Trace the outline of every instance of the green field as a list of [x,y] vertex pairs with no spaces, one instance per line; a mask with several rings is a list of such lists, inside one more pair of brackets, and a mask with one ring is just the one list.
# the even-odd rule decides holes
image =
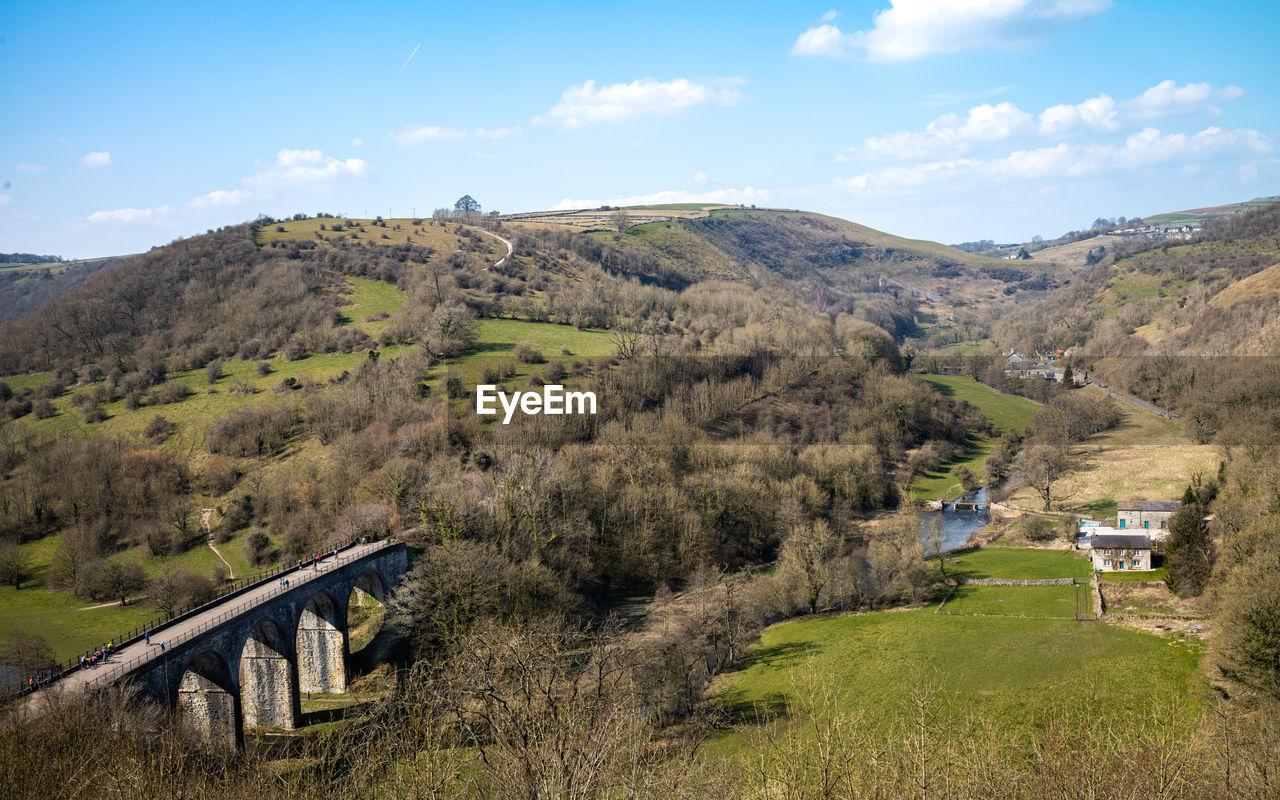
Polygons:
[[[269,390],[280,386],[285,378],[294,378],[300,381],[322,382],[348,371],[354,371],[369,355],[365,352],[314,355],[297,361],[287,361],[278,355],[266,361],[271,371],[263,378],[255,374],[256,362],[234,359],[223,362],[223,376],[211,386],[200,369],[171,373],[168,378],[188,385],[194,394],[176,403],[127,410],[122,399],[102,405],[108,419],[93,425],[86,424],[80,411],[70,404],[70,394],[54,400],[53,405],[60,413],[43,421],[30,416],[20,421],[39,432],[60,436],[81,437],[97,432],[119,435],[138,435],[155,415],[160,414],[177,426],[170,445],[184,450],[203,451],[206,431],[219,418],[249,404],[271,402],[276,396]],[[239,382],[258,390],[253,394],[238,396],[229,391]],[[393,358],[406,348],[388,347],[381,350],[382,357]],[[88,387],[76,392],[91,391]]]
[[[1074,586],[1023,587],[961,586],[945,609],[995,616],[964,616],[935,613],[935,607],[906,611],[886,611],[785,622],[769,628],[737,668],[718,679],[719,698],[737,718],[749,721],[758,713],[783,714],[800,686],[811,683],[835,690],[842,713],[862,714],[863,723],[882,729],[901,720],[912,690],[927,682],[939,689],[939,725],[979,718],[998,720],[1001,727],[1014,732],[1039,726],[1048,715],[1062,713],[1080,720],[1098,720],[1105,714],[1121,727],[1142,725],[1153,706],[1168,700],[1185,700],[1196,706],[1204,682],[1198,671],[1200,645],[1178,638],[1157,636],[1103,623],[1043,618],[1074,614]],[[971,575],[1025,579],[1078,575],[1082,561],[1067,551],[1024,549],[992,549],[964,555],[959,566]],[[724,735],[719,745],[734,753],[743,742],[736,733]]]
[[342,318],[345,324],[353,324],[374,338],[389,324],[390,320],[380,320],[374,319],[381,314],[393,315],[405,305],[408,293],[382,281],[358,278],[345,278],[351,289],[351,293],[343,296],[353,304],[341,308]]
[[976,551],[945,558],[947,575],[953,578],[981,579],[985,578],[1031,580],[1062,578],[1088,579],[1091,571],[1089,559],[1073,550],[1049,550],[1029,548],[988,547]]
[[[921,378],[944,395],[977,406],[999,430],[1023,429],[1039,407],[1037,403],[1018,396],[1001,394],[968,376],[950,375],[925,375]],[[908,489],[912,496],[922,500],[950,499],[962,495],[962,489],[953,472],[962,464],[980,478],[983,474],[993,442],[991,438],[975,434],[969,437],[961,457],[942,465],[939,469],[913,478]]]
[[1101,581],[1112,583],[1157,582],[1165,583],[1168,578],[1168,570],[1164,567],[1159,567],[1150,571],[1116,571],[1100,572]]
[[984,436],[970,435],[967,440],[963,454],[958,458],[941,465],[938,469],[914,476],[909,486],[909,491],[912,496],[921,500],[930,500],[953,499],[963,494],[963,488],[954,473],[959,466],[965,466],[975,475],[981,478],[994,440]]
[[[485,366],[504,361],[515,368],[515,375],[504,383],[519,386],[523,385],[534,371],[541,372],[545,365],[520,363],[512,354],[516,345],[523,341],[529,342],[539,349],[546,360],[561,360],[567,370],[574,360],[591,361],[612,355],[616,348],[608,331],[590,329],[579,330],[573,326],[508,319],[485,319],[479,321],[479,331],[476,345],[460,358],[448,359],[433,367],[429,374],[433,379],[448,374],[460,374],[465,386],[471,387],[481,382],[482,372]],[[561,348],[568,348],[570,355],[562,355]]]
[[938,684],[955,719],[981,717],[998,720],[1009,729],[1034,726],[1053,710],[1065,710],[1089,718],[1102,708],[1134,723],[1148,716],[1153,701],[1178,697],[1196,701],[1198,646],[1105,624],[1043,619],[949,616],[928,610],[885,612],[783,623],[770,628],[751,650],[742,668],[723,677],[720,697],[737,715],[749,717],[756,706],[777,708],[792,698],[796,680],[806,672],[837,691],[843,708],[860,709],[867,724],[886,726],[902,713],[912,688],[924,680]]
[[[58,533],[20,546],[30,558],[31,575],[16,592],[12,586],[0,587],[0,646],[14,630],[41,635],[53,648],[58,659],[62,660],[125,633],[139,624],[157,618],[161,613],[143,598],[122,609],[118,606],[81,610],[100,604],[96,601],[77,597],[69,592],[53,592],[45,588],[45,576],[60,542]],[[167,557],[148,557],[141,545],[124,551],[119,556],[140,561],[151,578],[168,569],[190,571],[207,577],[226,569],[211,549],[202,542],[185,552]],[[252,567],[242,555],[249,530],[243,530],[235,537],[218,547],[238,578],[251,575],[261,570],[271,570],[274,566]]]
[[1014,429],[1024,429],[1040,405],[1032,401],[1018,396],[1000,393],[968,376],[952,375],[924,375],[923,379],[944,395],[958,400],[965,401],[981,409],[994,426],[1003,431]]
[[[964,585],[957,587],[942,608],[943,613],[1058,618],[1074,618],[1077,612],[1077,587],[1073,585],[1051,586],[1007,586]],[[1087,586],[1082,588],[1079,610],[1081,614],[1092,614],[1091,600]]]

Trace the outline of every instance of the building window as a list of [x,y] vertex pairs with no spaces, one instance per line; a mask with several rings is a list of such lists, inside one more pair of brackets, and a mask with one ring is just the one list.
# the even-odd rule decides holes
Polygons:
[[1109,566],[1112,564],[1111,563],[1110,559],[1104,559],[1103,562],[1103,566]]

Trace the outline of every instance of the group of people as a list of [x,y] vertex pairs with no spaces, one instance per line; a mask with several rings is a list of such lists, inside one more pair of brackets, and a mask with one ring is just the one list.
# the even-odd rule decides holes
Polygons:
[[33,691],[37,688],[48,684],[52,682],[55,676],[55,671],[52,669],[46,669],[28,676],[27,685],[27,689]]
[[95,669],[99,663],[106,663],[111,650],[111,645],[108,644],[96,649],[87,655],[82,655],[80,659],[80,667],[83,668],[87,666]]
[[[324,558],[331,554],[318,553],[313,553],[312,560],[312,567],[318,569],[319,565],[323,558]],[[332,550],[331,555],[336,559],[338,556],[338,549],[336,548]],[[299,568],[303,566],[301,560],[297,565]]]

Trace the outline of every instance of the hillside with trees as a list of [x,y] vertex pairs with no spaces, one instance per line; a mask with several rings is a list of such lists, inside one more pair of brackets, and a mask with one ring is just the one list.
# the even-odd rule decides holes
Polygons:
[[[1129,304],[1171,316],[1178,340],[1201,347],[1219,306],[1234,314],[1269,294],[1267,266],[1251,263],[1275,243],[1272,216],[1239,216],[1196,243],[1056,277],[806,213],[733,209],[594,232],[483,215],[474,200],[429,219],[348,220],[322,215],[231,226],[138,256],[0,329],[0,559],[0,608],[39,608],[51,622],[36,631],[7,613],[6,664],[32,670],[83,646],[58,620],[118,602],[110,613],[174,613],[226,588],[228,565],[243,574],[369,537],[402,536],[416,559],[385,615],[396,672],[368,678],[376,700],[291,744],[302,769],[268,755],[216,760],[140,706],[107,695],[0,730],[0,759],[17,796],[38,795],[43,780],[66,780],[89,751],[94,779],[128,770],[139,786],[172,785],[224,797],[373,792],[449,796],[462,784],[492,796],[571,795],[749,796],[787,785],[805,796],[833,796],[830,780],[884,797],[922,774],[932,796],[997,796],[1011,786],[1038,785],[1050,796],[1075,796],[1091,768],[1090,786],[1159,788],[1130,763],[1194,764],[1181,796],[1213,796],[1224,772],[1265,798],[1274,764],[1274,648],[1275,468],[1264,447],[1231,450],[1216,475],[1198,475],[1170,532],[1170,581],[1180,594],[1211,599],[1215,633],[1206,663],[1228,704],[1199,699],[1198,645],[1081,625],[1057,610],[1079,608],[1088,586],[1023,587],[1031,605],[995,640],[955,635],[1003,610],[981,590],[954,597],[947,558],[927,559],[920,523],[905,490],[911,478],[983,440],[985,480],[994,488],[1016,472],[1052,511],[1067,450],[1123,421],[1112,399],[1055,386],[1038,391],[1022,422],[997,428],[975,405],[943,394],[909,369],[951,362],[899,348],[920,317],[981,326],[1019,347],[1072,346],[1072,370],[1109,375],[1110,356],[1087,357]],[[1043,663],[1017,663],[1017,704],[1020,724],[951,726],[947,700],[927,676],[892,670],[909,707],[889,720],[826,715],[842,701],[814,678],[746,708],[727,686],[807,653],[812,644],[784,642],[773,623],[803,616],[788,632],[811,630],[819,615],[881,628],[856,646],[927,632],[976,661],[1031,635],[1042,643],[1162,655],[1161,699],[1180,706],[1117,719],[1102,739],[1071,705],[1045,701]],[[515,417],[509,424],[473,413],[476,383],[514,390],[559,383],[600,397],[596,415]],[[1269,425],[1268,374],[1255,369],[1238,378],[1248,396],[1203,391],[1185,411]],[[981,351],[960,367],[1008,391],[996,353]],[[115,727],[110,751],[76,722],[110,709]],[[1221,284],[1183,319],[1194,280]],[[714,735],[722,748],[745,747],[760,768],[744,771],[737,754],[702,747]],[[1215,735],[1242,739],[1226,771]],[[1052,524],[1026,524],[1027,539],[1053,537]],[[1240,430],[1203,418],[1204,436]],[[952,597],[954,612],[921,606]],[[1059,277],[1064,287],[1031,305]]]

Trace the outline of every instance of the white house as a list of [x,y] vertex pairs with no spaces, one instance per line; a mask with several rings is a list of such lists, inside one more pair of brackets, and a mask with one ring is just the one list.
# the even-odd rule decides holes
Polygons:
[[1095,533],[1092,539],[1091,560],[1094,569],[1100,571],[1116,571],[1123,570],[1148,571],[1152,569],[1151,539],[1146,535],[1137,533]]

